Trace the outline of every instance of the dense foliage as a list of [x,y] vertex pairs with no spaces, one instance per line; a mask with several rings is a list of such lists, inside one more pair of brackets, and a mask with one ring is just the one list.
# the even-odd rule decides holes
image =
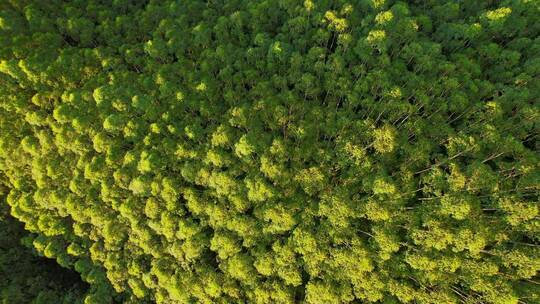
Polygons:
[[8,205],[3,201],[5,188],[0,185],[0,304],[73,304],[82,303],[83,295],[87,287],[80,279],[77,273],[61,267],[52,260],[36,257],[31,250],[22,245],[20,240],[26,240],[28,233],[24,231],[22,224],[10,216]]
[[540,303],[540,199],[540,0],[422,0],[401,2],[388,0],[221,0],[197,1],[83,0],[69,1],[5,0],[0,2],[0,172],[5,175],[11,213],[37,236],[31,241],[38,252],[78,271],[93,288],[84,303],[110,303],[113,299],[137,303],[388,303]]

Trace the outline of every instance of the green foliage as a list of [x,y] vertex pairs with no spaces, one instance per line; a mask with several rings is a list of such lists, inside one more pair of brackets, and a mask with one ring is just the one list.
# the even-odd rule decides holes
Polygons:
[[[0,183],[0,198],[3,202],[0,206],[0,304],[24,304],[28,303],[37,304],[64,304],[82,303],[87,287],[80,279],[77,273],[64,268],[45,258],[36,256],[31,248],[27,248],[22,244],[31,242],[33,236],[24,231],[21,223],[9,215],[8,205],[4,201],[5,189]],[[57,256],[57,261],[61,264],[61,257]]]
[[[539,206],[540,178],[540,21],[540,8],[538,0],[492,1],[295,0],[215,1],[41,1],[27,0],[0,2],[0,177],[9,190],[6,199],[11,214],[34,236],[26,240],[37,252],[79,272],[91,287],[83,303],[354,303],[540,303],[540,229]],[[26,295],[17,287],[10,294],[9,304]],[[39,295],[42,299],[58,296],[55,291]]]

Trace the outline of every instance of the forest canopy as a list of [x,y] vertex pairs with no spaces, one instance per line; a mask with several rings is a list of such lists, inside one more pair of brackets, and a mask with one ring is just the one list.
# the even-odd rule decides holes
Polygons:
[[295,303],[317,304],[350,303],[481,303],[504,304],[540,303],[540,141],[540,0],[427,0],[405,1],[381,0],[174,0],[78,0],[72,1],[4,0],[0,2],[0,186],[12,216],[24,223],[24,242],[41,255],[77,272],[90,287],[80,300],[86,304],[123,303]]

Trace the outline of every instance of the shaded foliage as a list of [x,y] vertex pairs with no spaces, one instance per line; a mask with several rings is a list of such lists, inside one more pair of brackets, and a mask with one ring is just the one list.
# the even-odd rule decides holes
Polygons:
[[81,303],[88,286],[82,282],[78,273],[61,267],[55,261],[37,256],[32,252],[31,248],[27,248],[22,244],[31,241],[32,236],[25,232],[22,224],[10,216],[8,206],[4,201],[4,187],[0,191],[0,199],[2,203],[0,207],[0,303],[24,304],[28,303],[39,304]]

